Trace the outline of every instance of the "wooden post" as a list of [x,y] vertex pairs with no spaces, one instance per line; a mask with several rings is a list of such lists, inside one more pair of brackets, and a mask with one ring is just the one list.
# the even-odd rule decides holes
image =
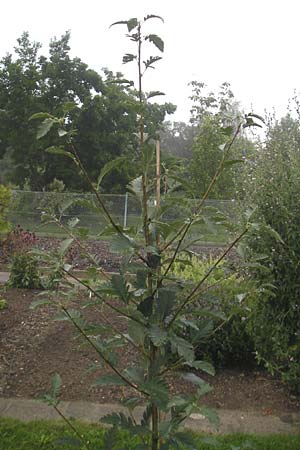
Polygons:
[[[161,157],[160,146],[160,142],[158,139],[156,142],[156,207],[160,209],[161,195]],[[160,243],[160,237],[158,233],[157,238],[157,245],[161,244]]]

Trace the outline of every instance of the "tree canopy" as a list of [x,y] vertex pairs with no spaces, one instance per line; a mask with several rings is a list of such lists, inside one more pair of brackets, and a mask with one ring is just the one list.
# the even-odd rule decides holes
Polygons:
[[[49,57],[41,55],[41,44],[30,40],[29,35],[26,31],[18,40],[14,55],[8,54],[0,60],[0,158],[10,156],[11,164],[9,174],[10,180],[19,187],[29,186],[33,190],[41,190],[48,189],[54,179],[62,180],[68,190],[85,190],[86,186],[83,181],[77,179],[75,166],[63,164],[61,158],[43,151],[46,147],[57,143],[57,136],[52,132],[41,142],[36,139],[37,123],[28,119],[34,114],[43,111],[56,116],[62,115],[65,103],[74,102],[79,106],[68,115],[68,119],[77,130],[76,143],[79,155],[95,181],[105,163],[121,155],[130,155],[132,161],[135,155],[136,143],[134,138],[137,127],[136,93],[130,85],[121,83],[122,75],[113,73],[107,70],[101,75],[91,69],[79,58],[70,56],[70,32],[66,32],[60,39],[53,38],[49,45]],[[104,187],[107,192],[122,192],[130,179],[134,175],[134,165],[123,164],[120,170],[114,171],[106,178]],[[174,113],[175,107],[170,104],[158,105],[154,103],[149,106],[145,116],[150,134],[159,129],[167,113]]]

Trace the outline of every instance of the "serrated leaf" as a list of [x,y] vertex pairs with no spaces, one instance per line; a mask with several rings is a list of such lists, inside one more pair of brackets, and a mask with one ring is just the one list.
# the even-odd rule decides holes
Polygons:
[[185,361],[193,361],[194,359],[194,350],[192,344],[186,340],[182,338],[175,335],[170,336],[170,342],[174,352],[175,349],[178,352],[179,356],[183,357]]
[[168,335],[167,331],[159,327],[158,325],[154,324],[150,326],[148,333],[151,340],[155,346],[159,347],[167,342],[168,336]]
[[161,16],[157,15],[149,14],[151,15],[148,15],[144,17],[144,21],[146,21],[153,18],[157,18],[160,19],[164,24],[164,20]]
[[146,392],[149,394],[151,401],[157,405],[160,408],[164,410],[166,407],[169,401],[169,393],[167,385],[160,379],[154,378],[143,384],[140,387]]
[[118,21],[113,23],[109,26],[111,27],[115,25],[119,25],[123,24],[127,25],[127,21]]
[[124,375],[126,378],[130,378],[134,383],[139,384],[143,383],[144,381],[145,376],[144,371],[142,368],[138,367],[130,367],[126,369],[125,368]]
[[40,113],[36,113],[31,116],[30,117],[28,120],[43,119],[49,118],[50,119],[54,119],[53,116],[52,117],[49,113],[43,112],[38,112]]
[[128,53],[124,55],[122,59],[123,64],[125,64],[134,60],[135,58],[136,60],[136,55],[132,54],[128,54]]
[[68,222],[68,227],[72,229],[75,227],[76,227],[76,226],[79,222],[80,221],[78,217],[73,217],[75,218],[71,218]]
[[67,131],[63,129],[60,128],[56,131],[58,131],[58,136],[61,137],[62,137],[68,134],[68,131]]
[[138,23],[138,22],[137,18],[132,18],[128,20],[127,23],[128,32],[130,32],[135,28],[137,27]]
[[55,373],[52,378],[51,383],[51,394],[54,399],[58,397],[59,396],[62,382],[60,375],[57,373]]
[[205,383],[205,381],[193,373],[184,373],[182,376],[183,379],[196,385],[201,385]]
[[74,102],[67,102],[65,103],[64,103],[62,107],[64,115],[65,114],[66,114],[75,109],[78,105]]
[[220,424],[220,419],[216,411],[208,407],[204,406],[202,407],[200,407],[199,412],[207,418],[211,424],[215,426],[216,429],[218,429]]
[[235,159],[233,160],[229,160],[225,161],[224,166],[225,167],[231,166],[237,164],[246,162],[242,159]]
[[144,344],[145,334],[145,330],[143,326],[135,321],[129,319],[128,324],[128,332],[129,336],[134,343],[139,346],[143,346]]
[[141,312],[145,317],[149,317],[152,315],[153,307],[153,299],[151,296],[142,300],[137,307],[137,310]]
[[127,305],[131,296],[131,295],[129,291],[129,287],[126,280],[125,279],[122,274],[116,274],[118,275],[113,275],[111,278],[111,286],[113,287],[115,294],[117,294],[119,298],[123,300]]
[[214,376],[215,374],[215,370],[212,364],[206,361],[202,361],[198,360],[199,361],[195,361],[188,363],[187,364],[187,365],[196,369],[199,369],[204,372],[210,375]]
[[49,132],[56,121],[55,119],[51,118],[47,118],[39,125],[37,134],[36,138],[39,139],[40,139],[45,136]]
[[121,156],[112,160],[105,164],[100,173],[98,177],[97,184],[97,190],[98,190],[104,177],[113,170],[119,168],[123,164],[126,159],[124,156]]
[[115,385],[126,386],[128,385],[122,378],[117,375],[111,375],[107,374],[109,375],[104,375],[99,377],[95,380],[93,384],[94,386],[109,385]]
[[168,316],[170,315],[175,304],[176,300],[176,291],[172,289],[168,288],[162,288],[158,290],[158,295],[156,300],[157,310],[160,319],[163,320]]
[[148,93],[146,97],[148,99],[149,99],[156,96],[162,96],[166,94],[160,91],[152,91]]
[[59,249],[60,253],[64,254],[68,249],[70,247],[74,240],[73,238],[68,238],[64,240],[63,240],[60,245]]
[[145,38],[147,39],[151,42],[162,52],[164,51],[164,43],[163,41],[158,35],[154,34],[150,34]]
[[76,159],[74,155],[71,152],[65,151],[63,147],[57,146],[53,146],[49,147],[45,150],[47,153],[61,155],[66,156],[74,161],[76,161]]
[[51,300],[49,299],[38,299],[40,300],[36,300],[31,303],[29,307],[30,309],[34,309],[40,306],[47,305],[45,304],[50,304],[51,302]]

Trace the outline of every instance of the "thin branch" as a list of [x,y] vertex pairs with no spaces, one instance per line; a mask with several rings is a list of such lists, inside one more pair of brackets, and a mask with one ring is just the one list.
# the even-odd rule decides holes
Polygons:
[[72,323],[74,326],[84,338],[99,355],[112,371],[129,386],[133,388],[135,390],[145,395],[145,396],[149,396],[149,394],[142,390],[136,385],[133,383],[118,370],[109,360],[97,346],[93,341],[85,332],[69,313],[67,309],[64,305],[60,304],[61,308]]
[[95,290],[82,280],[75,275],[73,273],[69,272],[63,268],[59,269],[65,274],[73,279],[78,283],[87,289],[95,295],[98,299],[102,301],[110,308],[114,311],[123,316],[128,318],[129,319],[134,321],[141,325],[145,325],[137,319],[131,316],[113,305],[99,295]]
[[195,287],[186,298],[184,301],[177,310],[168,325],[169,328],[184,308],[190,303],[195,300],[195,295],[200,293],[198,293],[198,291],[201,286],[206,280],[210,275],[212,272],[220,263],[227,255],[230,251],[243,237],[246,233],[247,233],[248,229],[247,227],[227,248],[210,268],[203,278],[201,279]]

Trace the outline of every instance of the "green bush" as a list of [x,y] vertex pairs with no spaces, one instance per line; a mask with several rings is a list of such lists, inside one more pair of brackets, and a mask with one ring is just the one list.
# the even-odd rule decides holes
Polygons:
[[38,260],[31,255],[27,253],[20,253],[14,255],[12,260],[12,264],[11,271],[8,283],[10,287],[36,289],[41,287],[40,275],[38,268]]
[[[250,187],[251,196],[250,200],[256,208],[255,215],[256,221],[261,224],[255,233],[251,234],[248,240],[249,248],[249,259],[257,264],[252,265],[252,274],[262,285],[264,294],[261,300],[255,302],[253,314],[249,323],[248,329],[254,341],[258,360],[264,363],[268,370],[272,373],[279,372],[292,390],[300,393],[300,283],[300,231],[299,222],[300,162],[299,150],[300,136],[300,120],[287,116],[278,123],[270,124],[265,147],[259,154],[254,172],[252,176],[253,183]],[[258,257],[261,264],[257,265]]]
[[11,190],[3,185],[0,184],[0,233],[5,233],[9,231],[10,227],[10,223],[6,220],[7,212],[11,198]]
[[0,311],[4,309],[4,307],[5,309],[7,305],[7,301],[5,300],[6,299],[0,298]]
[[[250,309],[248,305],[255,292],[255,287],[253,283],[248,280],[231,273],[223,262],[210,274],[208,286],[213,286],[205,291],[199,300],[202,307],[212,307],[225,316],[227,320],[218,319],[220,327],[217,330],[208,340],[204,339],[198,343],[197,352],[198,357],[204,357],[209,360],[217,367],[247,366],[252,364],[254,360],[254,348],[253,341],[247,330],[247,325]],[[191,265],[183,265],[179,262],[174,264],[173,274],[180,278],[196,282],[201,280],[216,261],[210,258],[200,260],[195,256],[191,258]]]

